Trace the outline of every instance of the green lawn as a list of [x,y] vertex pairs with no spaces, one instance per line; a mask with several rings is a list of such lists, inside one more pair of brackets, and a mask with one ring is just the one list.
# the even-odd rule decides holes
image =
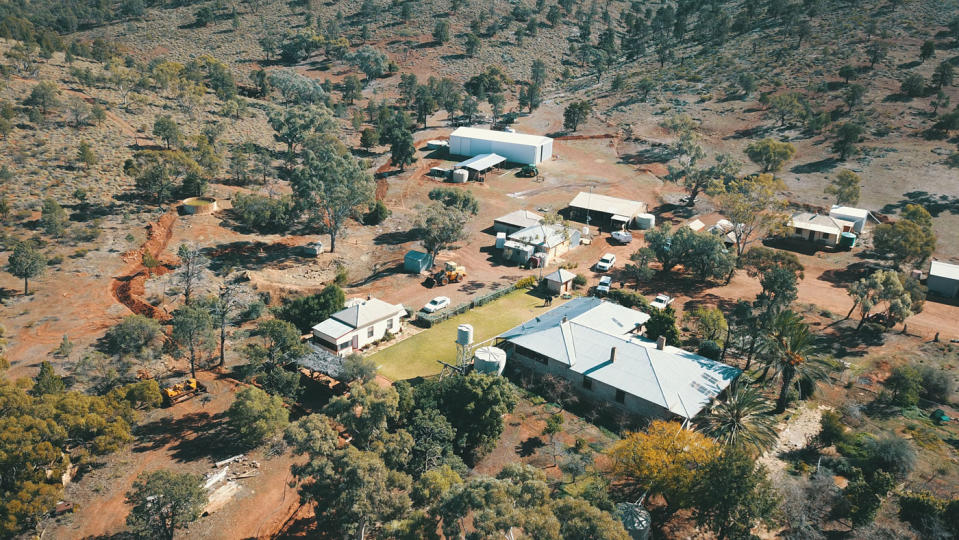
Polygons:
[[[457,325],[471,323],[474,328],[474,340],[478,342],[491,338],[547,310],[543,305],[543,299],[534,296],[523,290],[516,290],[486,305],[456,316],[376,353],[370,357],[377,365],[381,374],[393,381],[438,374],[442,368],[439,360],[454,363],[456,356],[455,338]],[[560,305],[563,301],[557,297],[553,303],[553,307]]]

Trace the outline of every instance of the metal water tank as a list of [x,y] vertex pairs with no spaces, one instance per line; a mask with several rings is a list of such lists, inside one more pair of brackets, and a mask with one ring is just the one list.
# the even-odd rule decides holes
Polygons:
[[469,172],[465,169],[455,169],[452,174],[452,183],[467,183],[469,176]]
[[637,227],[641,230],[645,230],[652,229],[655,225],[655,215],[646,213],[642,213],[636,215],[634,219]]
[[488,346],[477,349],[474,355],[474,368],[477,372],[482,373],[501,375],[505,367],[506,359],[506,352],[498,347]]
[[467,346],[473,344],[473,334],[474,330],[472,325],[468,324],[460,324],[457,329],[457,336],[456,343],[460,345]]

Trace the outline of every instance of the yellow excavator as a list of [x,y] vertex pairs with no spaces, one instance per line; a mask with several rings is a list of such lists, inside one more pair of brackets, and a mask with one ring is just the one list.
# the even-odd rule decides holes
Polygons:
[[446,262],[443,269],[431,276],[434,285],[445,285],[452,282],[456,283],[464,280],[467,276],[465,267],[454,262]]
[[162,388],[161,391],[164,406],[168,407],[191,398],[200,393],[205,391],[205,387],[194,378],[189,378],[184,381]]

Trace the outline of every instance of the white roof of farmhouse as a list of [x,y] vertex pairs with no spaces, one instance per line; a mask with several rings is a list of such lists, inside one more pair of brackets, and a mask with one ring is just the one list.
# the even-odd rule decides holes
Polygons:
[[[654,342],[635,333],[649,318],[647,314],[592,297],[586,297],[573,300],[502,334],[499,337],[568,365],[570,370],[658,405],[681,417],[693,418],[740,373],[738,369],[671,346],[658,350]],[[614,348],[616,358],[610,358]]]

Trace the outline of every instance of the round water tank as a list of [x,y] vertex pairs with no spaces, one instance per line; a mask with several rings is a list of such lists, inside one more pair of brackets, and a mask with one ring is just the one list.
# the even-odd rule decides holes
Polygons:
[[453,171],[452,176],[452,183],[467,183],[469,176],[469,172],[465,169],[458,169]]
[[482,373],[501,375],[505,367],[506,359],[506,352],[499,348],[491,346],[478,348],[474,355],[474,368],[477,372]]
[[460,345],[471,345],[473,342],[473,329],[472,325],[468,324],[462,324],[458,326],[456,343]]
[[644,230],[652,229],[655,225],[655,215],[646,213],[642,213],[635,216],[635,221],[636,225],[639,229]]

